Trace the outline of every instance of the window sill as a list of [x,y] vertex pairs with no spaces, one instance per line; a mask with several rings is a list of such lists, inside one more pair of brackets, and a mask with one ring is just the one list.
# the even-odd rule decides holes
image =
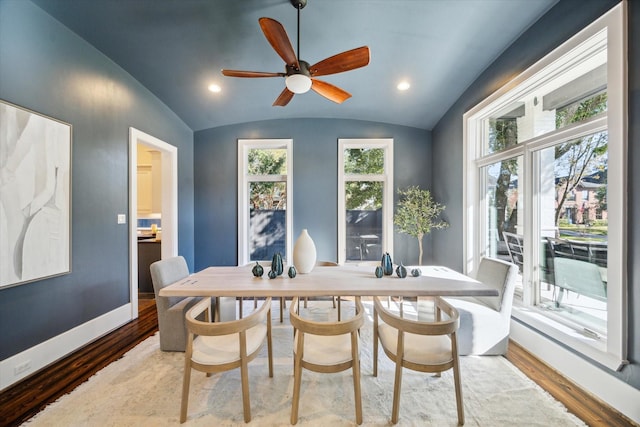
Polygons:
[[546,313],[533,307],[526,307],[514,304],[512,317],[516,320],[539,333],[548,337],[560,344],[573,350],[587,358],[614,371],[620,370],[627,362],[612,354],[607,351],[607,341],[606,337],[601,337],[597,338],[584,333],[581,327],[572,327],[565,323],[555,320]]

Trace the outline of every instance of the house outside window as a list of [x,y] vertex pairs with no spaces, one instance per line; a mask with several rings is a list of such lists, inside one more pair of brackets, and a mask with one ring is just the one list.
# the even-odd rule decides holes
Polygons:
[[292,235],[292,215],[291,211],[292,201],[292,139],[242,140],[238,141],[239,172],[238,177],[238,210],[239,214],[238,237],[238,264],[243,265],[255,261],[270,261],[275,253],[280,253],[285,261],[291,259]]
[[467,272],[473,272],[482,255],[513,261],[505,236],[513,234],[522,244],[514,317],[607,366],[617,369],[626,357],[626,291],[625,216],[626,160],[625,35],[622,8],[618,6],[548,55],[510,83],[465,114],[465,265]]
[[338,139],[338,263],[377,261],[381,259],[382,253],[391,251],[393,243],[393,139]]

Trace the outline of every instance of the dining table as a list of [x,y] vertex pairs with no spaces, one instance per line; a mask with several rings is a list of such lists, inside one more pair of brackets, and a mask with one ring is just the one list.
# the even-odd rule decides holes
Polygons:
[[[406,267],[409,273],[404,279],[395,274],[376,278],[374,265],[354,265],[347,264],[335,266],[317,266],[309,273],[288,277],[286,266],[283,274],[272,279],[268,278],[266,267],[262,276],[257,277],[252,274],[252,266],[214,266],[205,268],[160,290],[159,295],[165,297],[185,296],[214,297],[309,297],[332,296],[358,297],[367,296],[395,296],[410,297],[433,296],[499,296],[497,289],[444,266],[434,266]],[[420,269],[420,275],[415,277],[409,272],[416,268]]]

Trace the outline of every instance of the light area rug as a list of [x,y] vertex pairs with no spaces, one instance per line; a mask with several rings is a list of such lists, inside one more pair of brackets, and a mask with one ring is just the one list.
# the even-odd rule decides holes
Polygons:
[[[30,426],[178,426],[183,375],[184,353],[160,352],[157,334],[142,342],[117,361],[104,368],[69,394],[62,397],[24,424]],[[461,371],[466,426],[585,426],[582,422],[503,357],[495,356],[473,357],[461,357]],[[292,332],[287,315],[284,323],[280,324],[278,303],[274,303],[272,312],[274,345],[274,377],[268,378],[266,344],[259,355],[249,366],[252,424],[262,426],[289,426],[293,385]],[[457,418],[452,372],[448,371],[437,377],[404,369],[403,375],[399,426],[456,426]],[[340,426],[355,425],[355,410],[351,370],[333,374],[319,374],[303,370],[298,426]],[[207,377],[204,373],[192,371],[187,426],[243,426],[242,398],[239,369]],[[378,377],[372,377],[372,305],[366,302],[367,321],[361,332],[361,375],[364,426],[390,426],[394,373],[394,365],[380,349]],[[308,314],[317,319],[335,317],[335,312],[327,301],[312,301]],[[343,309],[348,312],[350,304],[343,302]],[[245,302],[245,312],[254,306]]]

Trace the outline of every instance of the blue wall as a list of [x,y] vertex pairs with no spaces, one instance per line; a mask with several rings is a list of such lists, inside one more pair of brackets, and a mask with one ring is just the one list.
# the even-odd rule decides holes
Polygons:
[[146,89],[102,54],[30,2],[0,0],[0,98],[4,100],[72,124],[72,272],[66,275],[0,290],[0,360],[33,346],[129,302],[129,225],[116,225],[116,218],[119,213],[128,214],[128,130],[132,126],[178,147],[179,157],[179,249],[193,265],[193,154],[192,150],[193,132]]
[[[463,235],[463,201],[459,190],[463,187],[463,139],[462,118],[463,114],[600,16],[619,2],[614,0],[562,0],[529,29],[496,60],[464,93],[433,130],[433,157],[439,161],[434,163],[434,196],[452,208],[447,210],[452,227],[445,233],[434,235],[434,245],[442,249],[435,254],[435,261],[462,271]],[[640,317],[637,309],[640,305],[640,225],[631,218],[637,218],[640,211],[640,172],[637,166],[640,162],[640,71],[640,0],[628,2],[629,20],[628,48],[629,52],[629,113],[628,216],[629,220],[628,251],[629,340],[628,344],[630,365],[616,375],[636,388],[640,388]],[[461,254],[455,258],[447,254]]]
[[[413,128],[362,121],[327,119],[287,119],[239,124],[196,132],[194,139],[195,219],[195,270],[212,265],[237,265],[237,173],[237,140],[254,138],[293,138],[293,236],[295,240],[303,228],[307,228],[315,243],[319,259],[337,261],[337,147],[339,138],[394,138],[394,189],[413,185],[430,188],[431,180],[431,132]],[[394,240],[394,259],[403,260],[406,264],[417,263],[417,240],[396,233]],[[425,239],[425,263],[432,253],[429,240]]]

